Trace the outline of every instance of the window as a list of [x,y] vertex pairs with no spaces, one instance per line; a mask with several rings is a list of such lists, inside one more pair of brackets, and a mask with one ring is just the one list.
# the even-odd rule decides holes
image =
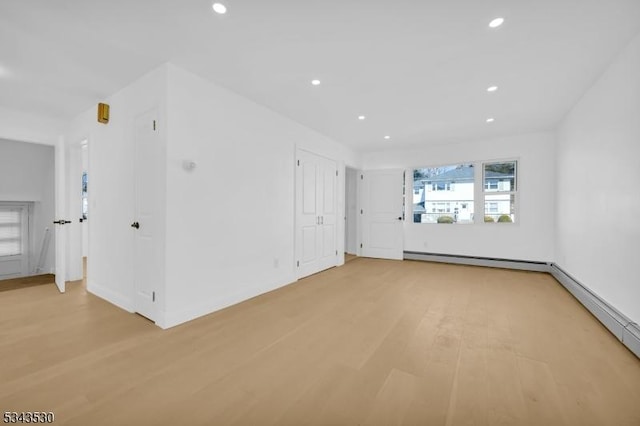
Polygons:
[[451,191],[451,183],[449,182],[433,182],[431,185],[431,190],[434,191]]
[[88,216],[88,179],[87,172],[83,172],[82,177],[82,216],[83,220],[86,220]]
[[517,170],[517,161],[506,161],[502,162],[483,163],[483,169],[484,191],[484,222],[503,223],[512,223],[516,221]]
[[414,188],[413,211],[414,223],[473,223],[474,191],[474,164],[456,164],[439,167],[429,167],[414,169]]
[[486,180],[485,181],[485,191],[494,191],[498,190],[498,181],[494,179],[488,179]]
[[14,278],[28,274],[29,266],[29,225],[32,206],[32,202],[0,202],[0,279]]
[[15,256],[23,254],[23,242],[24,216],[23,211],[24,207],[19,205],[0,205],[0,257],[5,256]]

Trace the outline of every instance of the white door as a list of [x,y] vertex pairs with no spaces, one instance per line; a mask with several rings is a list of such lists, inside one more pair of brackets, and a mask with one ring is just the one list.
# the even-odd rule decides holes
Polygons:
[[337,168],[336,161],[320,158],[318,171],[319,173],[319,181],[321,184],[318,188],[318,192],[321,198],[319,205],[320,221],[319,228],[320,238],[319,257],[319,267],[321,271],[337,265]]
[[362,256],[369,257],[391,259],[402,259],[403,255],[404,187],[404,170],[379,170],[364,172],[362,180],[363,186],[363,203],[362,216],[363,236]]
[[55,282],[60,292],[65,293],[66,271],[67,237],[66,227],[71,221],[67,219],[66,178],[66,149],[64,139],[60,137],[55,146],[55,219],[54,223],[55,235]]
[[68,147],[68,163],[66,169],[68,174],[66,175],[69,192],[67,194],[69,219],[71,223],[66,225],[67,249],[67,264],[66,262],[67,277],[69,281],[79,280],[83,278],[82,249],[82,161],[82,146],[80,143]]
[[131,225],[134,235],[134,283],[135,287],[134,306],[135,311],[155,322],[156,312],[156,299],[157,285],[162,279],[162,258],[161,248],[156,240],[159,231],[158,214],[161,208],[161,186],[162,149],[157,129],[157,110],[154,109],[139,116],[135,121],[135,216]]
[[336,162],[305,151],[299,150],[297,154],[296,177],[296,246],[298,279],[337,265],[337,212],[336,199],[337,180],[336,173],[337,169]]

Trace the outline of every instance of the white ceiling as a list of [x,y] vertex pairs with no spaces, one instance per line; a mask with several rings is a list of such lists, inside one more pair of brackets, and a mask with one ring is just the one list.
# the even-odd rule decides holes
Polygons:
[[[553,128],[633,36],[640,31],[640,1],[636,0],[315,0],[222,0],[230,11],[221,17],[211,10],[212,0],[3,0],[0,4],[0,106],[67,121],[167,60],[190,70],[360,151],[480,138]],[[505,25],[492,31],[487,24],[496,16],[506,17]],[[487,86],[498,85],[499,91],[488,95]],[[314,77],[323,81],[319,87],[309,84]],[[495,117],[495,123],[486,124],[487,117]],[[359,114],[367,115],[364,121],[357,120]]]

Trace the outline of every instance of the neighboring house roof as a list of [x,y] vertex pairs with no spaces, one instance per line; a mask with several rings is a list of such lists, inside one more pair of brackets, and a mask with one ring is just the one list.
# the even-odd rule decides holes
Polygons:
[[463,167],[461,168],[453,169],[435,176],[427,178],[421,178],[414,183],[435,182],[463,182],[467,181],[472,182],[474,179],[474,167]]
[[[461,167],[461,168],[453,169],[435,176],[428,178],[420,178],[414,182],[414,188],[428,182],[474,182],[474,167]],[[509,173],[504,173],[492,171],[487,171],[484,177],[504,179],[513,177],[513,174]]]

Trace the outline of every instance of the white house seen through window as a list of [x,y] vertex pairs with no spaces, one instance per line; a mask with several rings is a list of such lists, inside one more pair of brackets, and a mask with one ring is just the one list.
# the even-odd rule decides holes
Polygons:
[[483,163],[484,197],[484,221],[494,223],[512,223],[516,221],[517,167],[517,161],[502,161],[502,162]]
[[474,164],[454,164],[440,167],[429,167],[414,169],[413,174],[414,197],[413,202],[413,223],[472,223],[474,218],[473,208],[474,204]]

